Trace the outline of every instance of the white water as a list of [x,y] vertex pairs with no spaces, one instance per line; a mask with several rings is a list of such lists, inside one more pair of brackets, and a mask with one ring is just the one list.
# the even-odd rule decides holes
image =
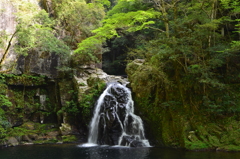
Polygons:
[[[119,116],[118,113],[119,106],[117,102],[114,103],[114,107],[111,110],[111,115],[115,117],[119,123],[121,127],[121,135],[119,138],[118,142],[118,146],[130,146],[131,142],[125,145],[122,145],[123,137],[127,137],[131,139],[131,141],[137,141],[142,143],[143,147],[150,147],[150,145],[148,141],[145,137],[144,131],[144,127],[142,121],[140,117],[134,114],[134,103],[132,99],[131,92],[128,88],[117,83],[113,83],[108,85],[108,86],[99,98],[95,107],[94,114],[90,124],[89,131],[88,143],[83,145],[86,146],[91,145],[95,146],[98,142],[99,121],[101,117],[105,115],[108,120],[110,120],[109,113],[108,111],[106,114],[100,110],[105,110],[104,103],[104,99],[106,95],[110,96],[114,99],[116,99],[112,93],[111,91],[111,87],[115,87],[118,91],[127,93],[127,99],[125,107],[125,118],[123,122],[121,121]],[[104,122],[104,129],[105,131],[106,124],[105,119]],[[129,118],[131,118],[131,121],[129,121]]]
[[97,104],[94,111],[94,115],[90,124],[89,131],[90,129],[89,133],[88,142],[89,143],[97,144],[98,131],[98,127],[100,116],[100,109],[103,102],[104,97],[108,94],[109,96],[108,90],[110,89],[111,85],[109,85],[101,95],[98,100],[97,103]]

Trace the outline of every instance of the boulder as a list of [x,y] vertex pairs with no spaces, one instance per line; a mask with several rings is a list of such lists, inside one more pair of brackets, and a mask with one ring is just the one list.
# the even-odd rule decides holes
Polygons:
[[9,137],[7,143],[8,146],[15,146],[19,145],[19,143],[15,137]]
[[26,135],[23,135],[22,137],[22,141],[32,142],[32,139],[28,137],[30,136]]
[[134,136],[123,136],[122,139],[121,145],[133,147],[145,147],[144,143],[140,140],[134,138]]
[[63,123],[61,124],[62,126],[61,125],[60,129],[62,135],[67,135],[71,134],[72,130],[71,125],[67,123]]
[[52,132],[48,132],[47,135],[48,136],[51,138],[57,138],[58,135],[60,135],[59,131],[50,131]]
[[118,82],[124,85],[128,84],[129,83],[127,79],[120,76],[109,75],[102,70],[101,69],[90,66],[89,67],[85,66],[78,69],[75,73],[74,79],[78,85],[80,89],[84,91],[85,90],[90,86],[91,86],[96,82],[100,80],[106,82],[104,83],[114,82]]

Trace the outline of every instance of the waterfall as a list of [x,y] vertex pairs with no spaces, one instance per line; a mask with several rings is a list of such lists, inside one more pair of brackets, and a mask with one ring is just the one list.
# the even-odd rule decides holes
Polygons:
[[134,114],[134,103],[132,99],[131,92],[128,88],[118,83],[110,83],[105,90],[101,95],[98,100],[95,107],[94,114],[89,127],[89,131],[88,144],[113,145],[125,146],[136,147],[149,147],[150,145],[148,141],[145,137],[144,131],[144,127],[142,121],[140,117]]

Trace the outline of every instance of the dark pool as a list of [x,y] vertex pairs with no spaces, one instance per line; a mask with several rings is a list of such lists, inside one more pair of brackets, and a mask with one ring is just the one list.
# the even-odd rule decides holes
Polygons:
[[155,147],[147,148],[137,148],[115,147],[106,146],[90,147],[82,147],[78,145],[72,144],[65,144],[61,145],[29,145],[23,146],[11,147],[0,149],[0,159],[240,159],[240,152],[215,152],[211,151],[203,152],[195,152],[180,150],[160,148]]

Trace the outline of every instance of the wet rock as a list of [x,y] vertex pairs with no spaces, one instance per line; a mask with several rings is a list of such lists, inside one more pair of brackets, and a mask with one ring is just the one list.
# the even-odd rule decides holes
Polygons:
[[[122,135],[127,136],[132,136],[130,137],[126,137],[121,145],[126,146],[124,145],[135,147],[144,147],[149,146],[147,139],[145,143],[143,143],[142,140],[145,140],[144,132],[143,128],[142,121],[138,116],[133,114],[133,102],[131,98],[131,93],[129,89],[123,86],[118,83],[110,83],[104,92],[100,97],[96,106],[94,116],[91,125],[90,133],[91,135],[89,139],[91,143],[97,143],[101,145],[107,144],[108,145],[118,145]],[[98,119],[99,117],[99,122],[94,119]]]
[[39,136],[38,134],[29,134],[28,137],[32,140],[38,140]]
[[61,124],[62,126],[61,125],[60,129],[62,135],[67,135],[71,134],[72,130],[71,125],[67,123],[63,123]]
[[123,136],[122,139],[121,145],[133,147],[144,147],[145,146],[143,142],[134,138],[133,136]]
[[101,81],[106,83],[113,82],[117,82],[122,84],[125,85],[129,83],[126,78],[124,78],[120,76],[115,76],[106,74],[104,71],[98,68],[92,67],[82,67],[84,68],[79,68],[78,71],[75,72],[74,80],[79,89],[80,93],[84,93],[85,92],[92,86],[97,82]]
[[31,140],[28,135],[23,135],[22,137],[22,141],[32,142],[32,138]]
[[52,132],[48,132],[47,135],[51,138],[57,138],[58,135],[60,135],[59,131],[50,131]]
[[[29,72],[35,74],[44,75],[50,78],[55,78],[58,76],[58,72],[57,67],[61,66],[60,65],[60,57],[54,53],[50,53],[45,56],[42,56],[43,53],[39,52],[33,52],[35,53],[30,53],[27,57],[21,56],[18,58],[17,65],[17,70],[21,73]],[[26,67],[27,66],[29,67]]]
[[19,143],[15,137],[10,137],[9,139],[8,137],[7,145],[10,146],[15,146],[19,145]]
[[17,127],[22,125],[23,123],[23,119],[17,117],[15,118],[16,117],[11,117],[10,119],[9,117],[10,124],[11,122],[12,127]]

